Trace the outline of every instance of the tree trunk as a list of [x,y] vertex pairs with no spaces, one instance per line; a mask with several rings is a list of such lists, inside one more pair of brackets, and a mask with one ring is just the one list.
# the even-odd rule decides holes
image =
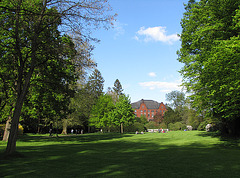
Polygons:
[[8,120],[6,122],[5,131],[4,132],[3,141],[6,141],[7,143],[9,136],[11,125],[10,121],[11,123],[11,116],[9,116]]
[[64,119],[63,123],[63,127],[62,134],[67,134],[67,119]]
[[121,134],[123,134],[123,123],[121,123]]
[[5,154],[8,155],[9,155],[15,152],[16,150],[16,144],[18,128],[19,120],[21,112],[22,106],[23,106],[24,96],[22,92],[22,95],[19,96],[16,103],[15,109],[13,115],[11,126],[10,133],[7,146]]
[[38,122],[37,129],[37,133],[40,134],[40,117],[38,117]]

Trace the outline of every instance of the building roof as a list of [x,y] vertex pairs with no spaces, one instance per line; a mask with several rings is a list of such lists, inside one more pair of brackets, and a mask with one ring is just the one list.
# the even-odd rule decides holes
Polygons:
[[148,109],[158,109],[160,105],[161,104],[156,101],[151,100],[147,100],[141,99],[143,100],[140,100],[131,104],[132,106],[132,108],[137,109],[139,109],[141,104],[144,103]]

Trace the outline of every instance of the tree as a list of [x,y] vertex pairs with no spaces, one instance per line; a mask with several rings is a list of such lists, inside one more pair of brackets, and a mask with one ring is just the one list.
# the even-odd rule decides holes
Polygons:
[[91,94],[96,100],[102,95],[103,91],[104,84],[104,80],[99,70],[95,69],[92,74],[91,74],[87,83],[87,88],[88,90]]
[[181,121],[182,119],[178,110],[176,110],[174,111],[171,107],[167,107],[167,110],[164,115],[164,122],[167,126],[167,128],[170,123],[175,123]]
[[239,98],[238,94],[240,90],[239,85],[239,26],[239,20],[240,12],[239,8],[240,2],[235,0],[223,1],[225,0],[197,1],[191,0],[186,6],[186,11],[181,22],[182,27],[181,40],[182,43],[180,51],[178,53],[179,57],[178,60],[185,64],[181,72],[184,78],[184,82],[183,85],[192,93],[191,98],[195,107],[201,112],[209,113],[208,116],[213,117],[217,117],[225,131],[226,132],[233,135],[240,134],[239,102]]
[[80,126],[84,128],[85,130],[89,123],[89,118],[91,111],[92,108],[95,102],[95,100],[91,94],[87,89],[86,86],[83,86],[77,90],[73,98],[71,98],[71,102],[70,103],[69,108],[72,112],[69,114],[67,118],[63,120],[63,134],[67,134],[67,127],[69,126],[73,127]]
[[134,121],[135,117],[134,112],[132,108],[131,103],[129,97],[128,97],[123,94],[119,96],[119,99],[115,106],[115,110],[113,110],[111,116],[113,120],[113,122],[116,126],[120,126],[121,133],[123,133],[124,132],[123,127],[124,124],[128,124]]
[[[26,118],[27,114],[29,118],[35,118],[38,124],[36,126],[38,129],[38,134],[40,130],[40,125],[46,126],[54,119],[66,117],[69,112],[68,106],[70,102],[70,98],[73,97],[74,91],[75,93],[75,88],[69,86],[71,85],[75,85],[75,83],[78,78],[78,74],[75,69],[75,64],[72,62],[75,57],[76,52],[74,47],[74,43],[72,42],[71,38],[67,36],[62,36],[64,37],[59,38],[59,44],[58,49],[61,50],[61,54],[59,51],[58,55],[65,56],[55,61],[50,61],[44,64],[45,68],[37,68],[34,72],[31,81],[32,85],[29,87],[29,91],[24,102],[23,113]],[[47,118],[53,118],[51,119],[45,119]],[[57,59],[57,57],[54,58]]]
[[124,93],[122,93],[123,91],[122,86],[119,80],[117,78],[116,81],[115,80],[113,90],[117,95],[118,97]]
[[[12,154],[16,149],[17,130],[23,104],[31,83],[31,79],[36,68],[40,67],[48,61],[54,61],[54,59],[50,56],[59,52],[60,51],[51,51],[58,48],[51,48],[49,49],[47,44],[57,44],[55,40],[57,37],[55,32],[60,23],[63,30],[67,31],[86,39],[93,39],[90,35],[91,31],[90,28],[97,27],[102,23],[107,24],[112,21],[113,17],[112,15],[105,15],[106,11],[110,10],[107,2],[93,1],[65,1],[51,0],[47,1],[43,0],[27,0],[23,1],[7,0],[2,0],[0,3],[0,19],[1,25],[0,29],[1,33],[1,48],[1,64],[3,63],[11,71],[9,76],[13,77],[13,81],[11,87],[13,87],[13,100],[14,108],[12,118],[10,135],[6,151],[6,154]],[[41,57],[46,55],[46,59]],[[4,80],[6,76],[1,76]],[[3,84],[1,87],[5,87]]]
[[159,112],[158,112],[154,115],[153,120],[153,121],[159,124],[163,122],[164,118],[162,114]]
[[103,95],[101,95],[98,100],[96,104],[94,105],[92,109],[90,118],[89,123],[90,121],[90,126],[94,126],[97,128],[109,127],[112,126],[112,121],[110,115],[110,114],[115,108],[113,101],[111,96],[107,94]]
[[185,106],[185,94],[182,92],[175,90],[177,91],[173,91],[171,92],[166,94],[166,100],[171,102],[171,106],[176,109],[183,106],[184,104]]

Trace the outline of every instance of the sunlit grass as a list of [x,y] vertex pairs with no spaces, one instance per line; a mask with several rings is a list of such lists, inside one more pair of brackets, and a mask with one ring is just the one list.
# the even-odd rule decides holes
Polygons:
[[45,177],[140,177],[239,177],[240,173],[240,147],[239,140],[224,140],[210,135],[205,132],[200,132],[196,131],[188,132],[178,131],[180,132],[138,134],[90,134],[54,137],[49,137],[46,135],[25,135],[20,138],[17,143],[17,150],[19,154],[16,158],[12,157],[3,159],[3,153],[7,144],[0,141],[0,152],[1,156],[0,167],[0,177]]

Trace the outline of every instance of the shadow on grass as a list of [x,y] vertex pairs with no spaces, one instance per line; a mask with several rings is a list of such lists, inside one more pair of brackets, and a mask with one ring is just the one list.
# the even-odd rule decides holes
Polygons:
[[130,135],[114,133],[105,134],[97,133],[92,133],[94,134],[90,134],[74,135],[76,134],[70,135],[58,135],[58,137],[55,136],[57,135],[52,136],[44,135],[37,135],[39,134],[33,135],[28,135],[28,134],[20,136],[18,139],[18,141],[25,142],[66,142],[70,141],[70,142],[74,141],[83,142],[90,142],[102,140],[108,140],[120,138],[125,137],[129,137]]
[[217,132],[201,132],[201,133],[197,135],[204,137],[208,137],[219,138],[220,141],[222,141],[221,144],[217,144],[216,146],[229,148],[231,147],[232,148],[239,148],[240,142],[240,138],[238,137],[231,137],[222,135]]
[[[239,150],[230,148],[226,149],[219,149],[218,145],[211,147],[197,143],[193,143],[189,145],[179,146],[172,144],[167,144],[168,138],[159,138],[158,142],[151,142],[151,137],[147,135],[143,137],[140,135],[113,135],[106,134],[102,135],[86,135],[81,138],[76,137],[60,138],[61,139],[70,139],[66,141],[79,141],[79,143],[71,144],[57,143],[52,145],[24,146],[19,146],[18,150],[26,157],[13,160],[0,160],[0,175],[12,177],[101,177],[188,177],[239,177],[240,171],[240,167],[239,162],[240,158],[240,154]],[[43,142],[45,138],[41,138]]]

